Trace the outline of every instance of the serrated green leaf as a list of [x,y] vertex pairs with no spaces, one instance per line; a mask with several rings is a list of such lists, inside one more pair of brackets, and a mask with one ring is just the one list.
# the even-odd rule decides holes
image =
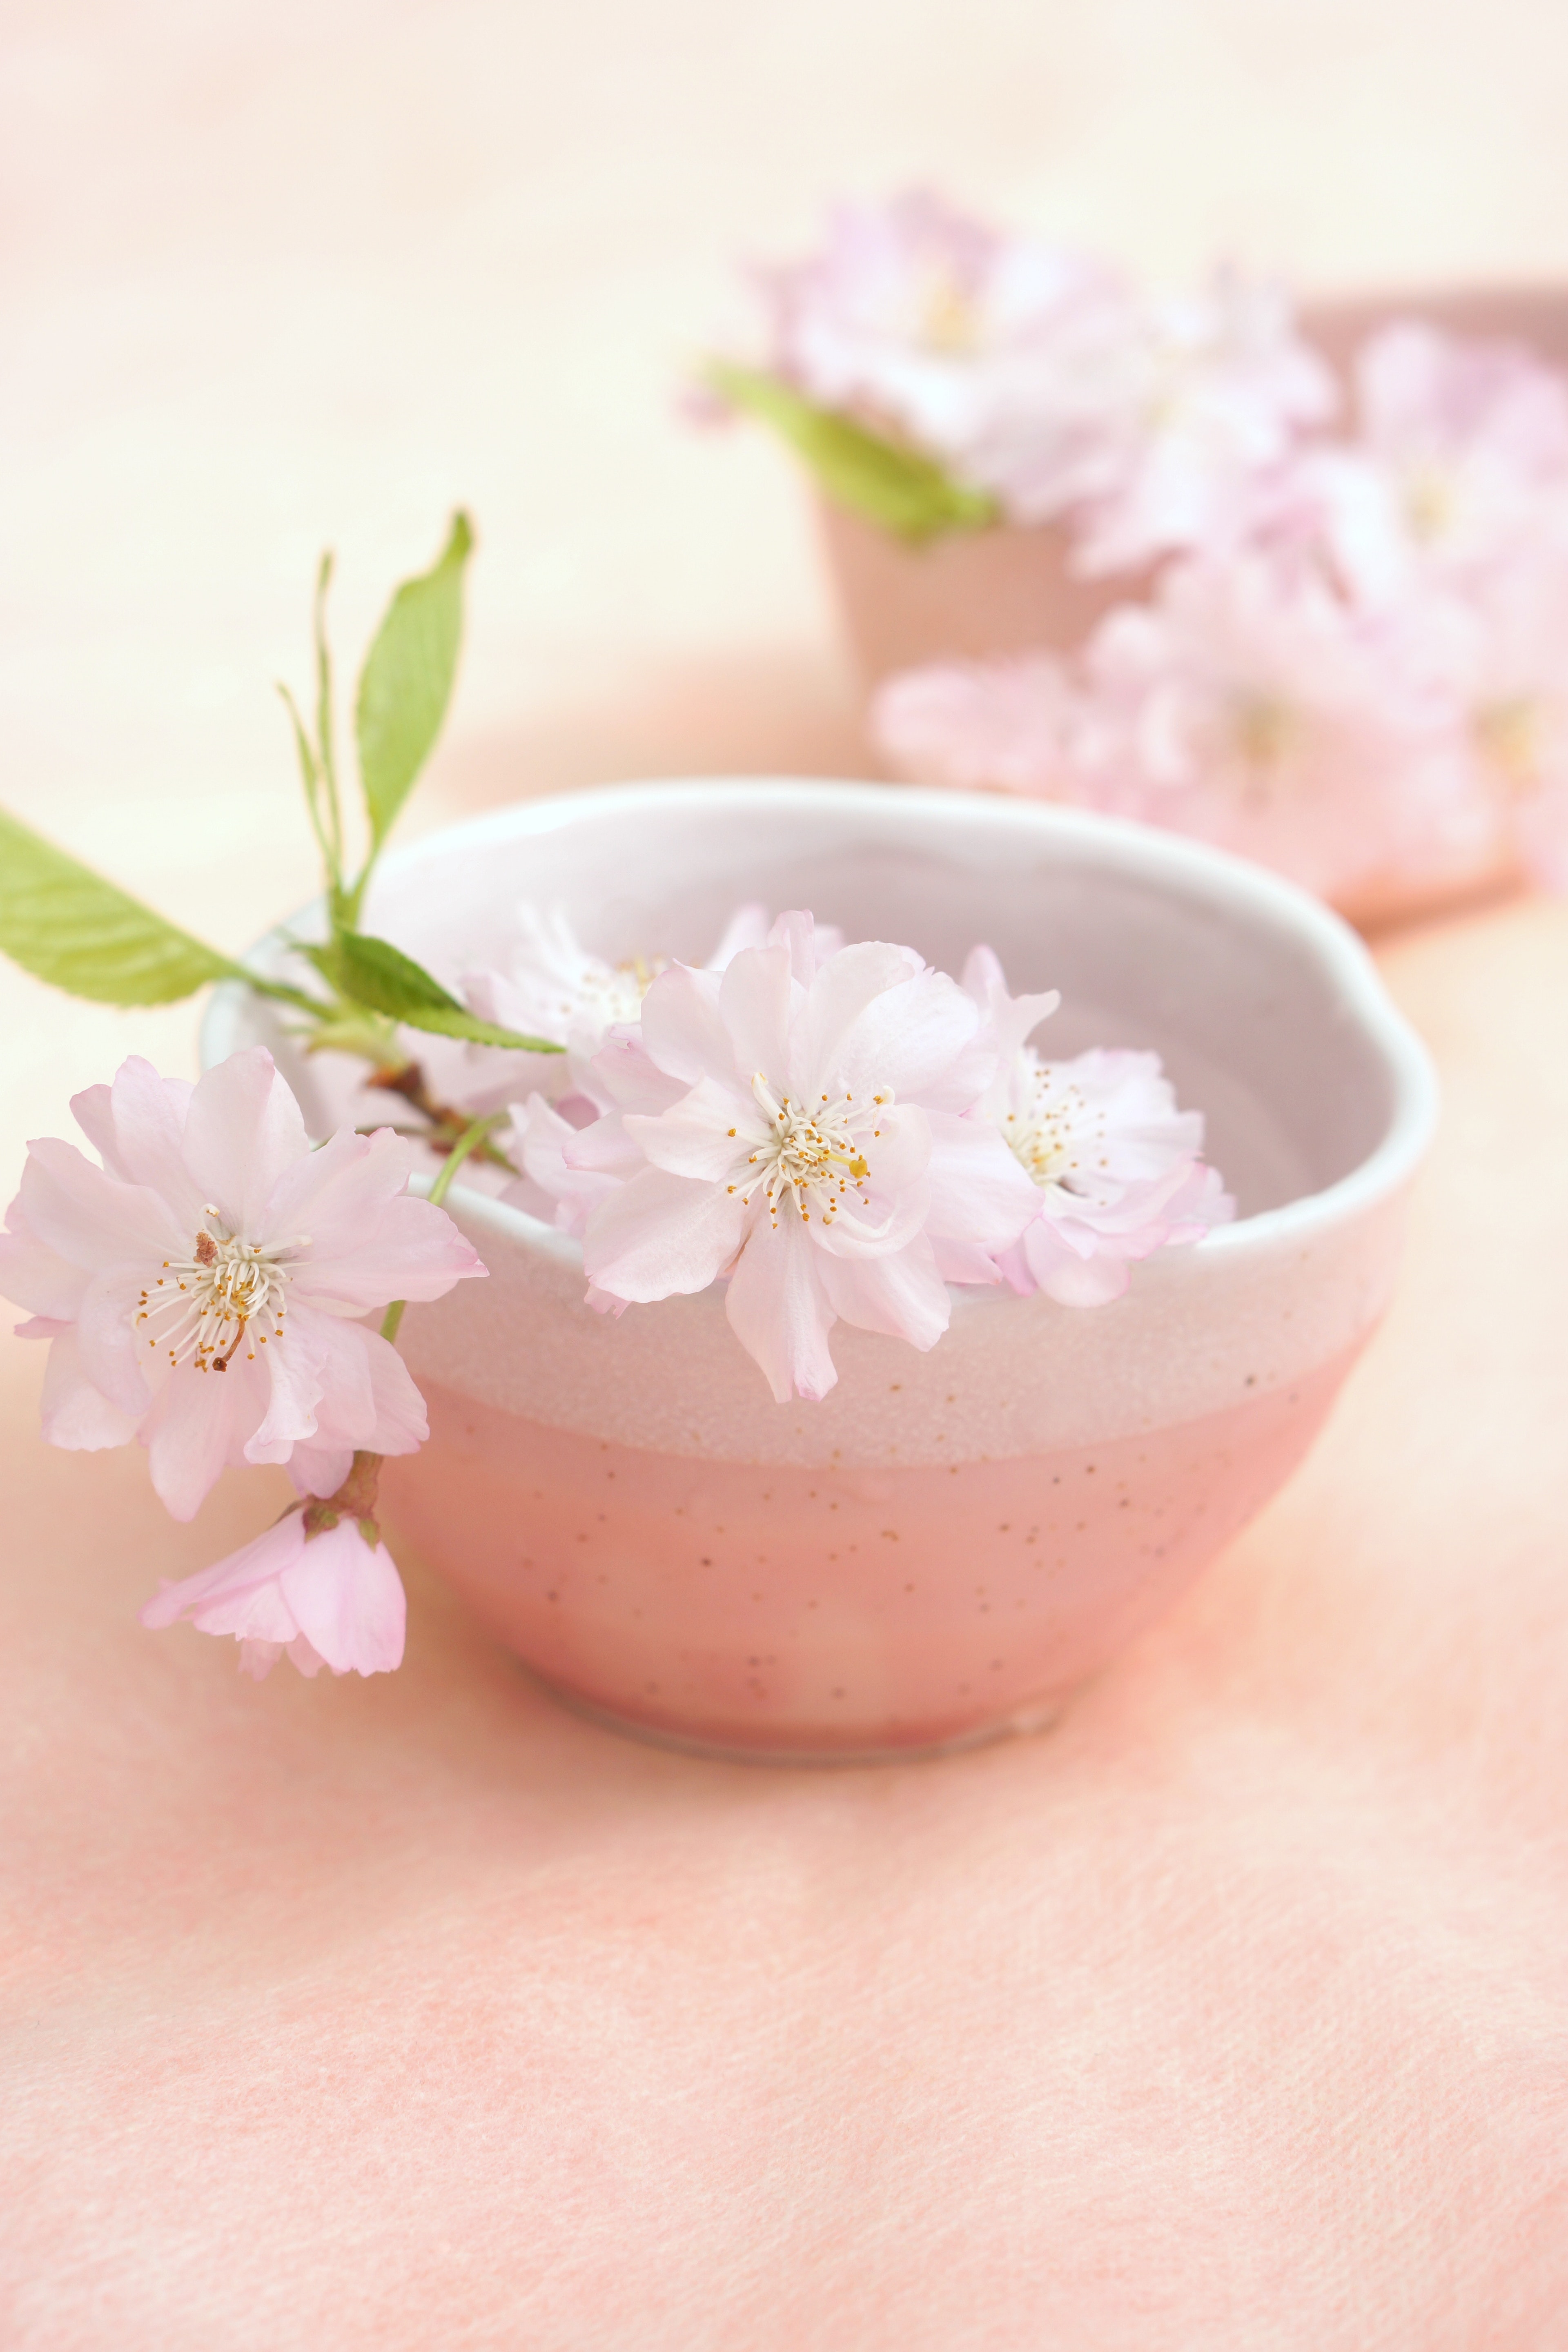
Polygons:
[[721,362],[709,370],[709,382],[727,401],[769,425],[796,451],[833,500],[911,543],[919,544],[947,532],[987,527],[1000,520],[995,499],[958,483],[934,460],[883,438],[853,418],[816,407],[779,377]]
[[167,1003],[187,997],[211,980],[250,977],[234,962],[160,916],[10,816],[0,811],[0,950],[37,977],[80,998],[127,1006]]
[[557,1045],[483,1021],[470,1013],[424,968],[387,940],[344,929],[329,944],[305,950],[318,968],[347,999],[412,1027],[475,1043],[521,1051],[553,1053],[563,1050]]
[[359,683],[355,718],[359,765],[374,853],[384,840],[437,739],[452,693],[461,634],[463,573],[474,541],[468,518],[460,510],[453,516],[447,544],[430,572],[404,583],[396,591],[369,653]]

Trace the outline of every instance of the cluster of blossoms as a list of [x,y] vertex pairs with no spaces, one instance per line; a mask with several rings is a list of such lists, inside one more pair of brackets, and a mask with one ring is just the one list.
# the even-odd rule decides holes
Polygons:
[[[582,1238],[591,1306],[613,1312],[725,1280],[729,1321],[779,1398],[823,1396],[835,1381],[827,1336],[837,1318],[930,1349],[949,1322],[949,1284],[997,1284],[1083,1306],[1118,1297],[1132,1262],[1233,1214],[1217,1174],[1201,1162],[1202,1118],[1178,1108],[1152,1053],[1094,1052],[1051,1063],[1029,1041],[1058,1003],[1055,993],[1010,997],[996,957],[977,948],[959,984],[905,947],[844,940],[808,916],[738,908],[703,968],[651,957],[614,967],[582,948],[563,915],[524,908],[502,967],[468,977],[467,995],[560,1054],[468,1045],[451,1072],[483,1107],[433,1190],[445,1190],[465,1152],[483,1138],[508,1197]],[[147,1603],[142,1622],[233,1636],[258,1678],[285,1654],[303,1674],[389,1671],[404,1654],[405,1593],[374,1518],[381,1459],[415,1451],[428,1434],[424,1403],[393,1343],[404,1302],[434,1300],[486,1268],[437,1202],[407,1194],[420,1145],[389,1129],[341,1131],[312,1148],[298,1102],[263,1047],[249,1047],[190,1086],[134,1059],[71,1105],[97,1160],[55,1138],[33,1141],[0,1241],[0,1293],[28,1311],[20,1332],[48,1343],[41,1412],[48,1442],[84,1451],[141,1443],[159,1496],[175,1518],[191,1519],[227,1465],[283,1465],[300,1499],[255,1541]]]
[[1226,272],[1183,300],[1151,298],[1095,261],[979,225],[922,193],[838,213],[815,258],[763,276],[773,373],[807,402],[936,462],[1008,523],[1058,525],[1075,572],[1127,578],[1127,597],[1071,655],[944,664],[892,679],[877,698],[873,732],[893,768],[912,781],[1032,793],[1187,831],[1259,859],[1352,908],[1457,875],[1526,867],[1552,887],[1568,883],[1568,382],[1525,350],[1396,320],[1365,338],[1342,391],[1277,289]]
[[443,1210],[405,1192],[416,1149],[391,1132],[342,1132],[312,1150],[296,1098],[262,1047],[238,1052],[192,1086],[130,1058],[111,1082],[74,1097],[72,1109],[99,1161],[59,1139],[34,1140],[0,1240],[0,1293],[29,1311],[20,1331],[49,1344],[42,1404],[45,1438],[66,1449],[93,1451],[137,1441],[147,1450],[154,1489],[175,1519],[191,1519],[226,1465],[283,1464],[302,1498],[275,1527],[216,1566],[163,1591],[142,1613],[153,1627],[189,1617],[201,1630],[238,1638],[244,1668],[260,1677],[285,1651],[303,1674],[394,1669],[404,1650],[404,1590],[373,1519],[379,1458],[414,1452],[428,1434],[424,1403],[394,1345],[361,1319],[400,1300],[432,1300],[486,1268]]
[[878,206],[844,206],[831,217],[823,250],[805,262],[759,275],[769,314],[771,370],[813,404],[940,462],[956,482],[992,498],[1005,519],[1027,524],[1066,519],[1084,572],[1112,572],[1209,540],[1231,524],[1257,475],[1287,455],[1301,430],[1329,417],[1337,400],[1331,373],[1297,333],[1289,305],[1279,289],[1224,270],[1195,296],[1151,298],[1098,261],[1025,236],[1002,235],[919,190]]
[[546,1010],[575,1043],[554,1100],[532,1086],[497,1139],[522,1173],[507,1197],[583,1240],[589,1304],[611,1313],[725,1282],[728,1320],[780,1400],[822,1397],[836,1381],[828,1338],[837,1319],[930,1349],[949,1324],[949,1284],[1007,1284],[1079,1306],[1112,1299],[1127,1286],[1129,1264],[1166,1244],[1194,1240],[1234,1211],[1216,1173],[1201,1162],[1202,1117],[1179,1109],[1152,1053],[1096,1051],[1052,1063],[1029,1040],[1058,1003],[1055,993],[1011,998],[994,955],[977,948],[959,982],[927,967],[915,950],[872,940],[847,945],[805,913],[785,913],[767,929],[760,908],[739,912],[709,965],[631,966],[637,1016],[595,1020],[613,1004],[607,968],[583,955],[563,926],[529,918],[509,985],[530,986],[530,947],[550,938],[558,976],[569,956],[582,985]]
[[1350,903],[1382,879],[1521,860],[1550,887],[1568,882],[1568,383],[1522,351],[1464,341],[1414,323],[1390,325],[1368,338],[1356,361],[1354,438],[1309,444],[1258,478],[1228,530],[1162,569],[1148,597],[1110,612],[1075,657],[938,666],[891,680],[879,695],[873,727],[892,763],[916,781],[1028,793],[1172,825],[1264,860],[1326,896]]

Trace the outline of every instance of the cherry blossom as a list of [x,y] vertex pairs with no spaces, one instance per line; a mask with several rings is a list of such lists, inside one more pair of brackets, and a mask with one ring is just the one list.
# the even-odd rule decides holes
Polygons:
[[1373,628],[1322,581],[1256,551],[1186,561],[1168,568],[1151,604],[1119,608],[1101,624],[1084,654],[1085,719],[1075,747],[1087,796],[1102,805],[1194,834],[1272,866],[1324,895],[1345,894],[1364,876],[1383,871],[1446,816],[1454,781],[1436,752],[1437,710],[1422,679],[1397,659],[1398,641]]
[[[611,1026],[637,1019],[645,991],[669,959],[655,952],[614,963],[584,947],[564,908],[524,904],[517,911],[514,935],[500,965],[466,974],[461,990],[468,1008],[481,1018],[565,1048],[561,1055],[534,1055],[476,1046],[466,1047],[461,1064],[452,1053],[440,1062],[439,1074],[446,1098],[477,1116],[525,1099],[533,1093],[574,1106],[581,1118],[602,1108],[587,1068]],[[759,944],[767,935],[769,918],[760,903],[748,902],[734,909],[704,967],[721,971],[742,947]]]
[[[822,1397],[837,1381],[827,1339],[837,1318],[930,1349],[949,1323],[942,1257],[990,1273],[989,1256],[1015,1239],[1036,1207],[1033,1187],[993,1129],[965,1115],[991,1075],[995,1053],[979,1043],[980,1008],[910,948],[864,941],[819,961],[809,915],[781,916],[766,946],[742,951],[721,976],[676,964],[656,981],[644,1000],[634,1076],[679,1082],[678,1097],[664,1108],[616,1112],[618,1129],[642,1163],[592,1204],[585,1220],[584,1263],[596,1298],[636,1304],[701,1290],[724,1276],[731,1327],[767,1375],[776,1399]],[[585,1166],[595,1150],[594,1129],[562,1149],[566,1162]]]
[[914,189],[881,205],[846,205],[832,214],[823,250],[802,264],[761,274],[772,313],[773,365],[821,408],[853,414],[946,463],[969,485],[1001,494],[1010,511],[1036,515],[1058,509],[1070,490],[1083,420],[1079,403],[1059,403],[1077,375],[1063,352],[1108,335],[1102,320],[1122,314],[1131,299],[1114,273],[1078,255],[1024,237],[1002,236],[924,191]]
[[1331,416],[1339,400],[1331,373],[1297,331],[1291,306],[1279,287],[1226,269],[1196,294],[1152,299],[1127,312],[1116,332],[1061,355],[1084,414],[1083,467],[1071,488],[1076,570],[1090,575],[1138,569],[1173,551],[1209,548],[1241,537],[1271,473],[1292,456],[1304,433]]
[[1450,722],[1447,747],[1477,839],[1512,847],[1540,881],[1553,889],[1568,888],[1568,544],[1538,541],[1490,572],[1481,590],[1421,603],[1411,625],[1427,675],[1447,704]]
[[1371,335],[1362,346],[1355,362],[1357,433],[1352,445],[1325,450],[1308,468],[1320,498],[1325,536],[1347,585],[1363,601],[1383,604],[1436,580],[1451,587],[1529,548],[1542,527],[1561,532],[1568,486],[1568,388],[1561,374],[1517,346],[1454,336],[1416,321],[1397,321]]
[[1047,1061],[1027,1040],[1055,1000],[1038,996],[1009,997],[1001,964],[990,948],[974,949],[964,968],[963,985],[985,1013],[985,1034],[998,1048],[997,1065],[979,1109],[1003,1137],[1035,1189],[1035,1214],[1022,1234],[995,1258],[1006,1280],[1023,1296],[1041,1289],[1062,1304],[1091,1307],[1121,1296],[1129,1285],[1129,1264],[1169,1244],[1191,1242],[1236,1213],[1216,1171],[1202,1164],[1203,1115],[1179,1109],[1155,1053],[1096,1049],[1062,1062]]
[[431,1301],[485,1267],[442,1210],[405,1194],[416,1148],[384,1129],[369,1137],[344,1130],[312,1150],[297,1101],[263,1047],[235,1054],[195,1084],[161,1077],[143,1059],[129,1058],[112,1081],[73,1097],[72,1110],[102,1165],[62,1139],[34,1140],[0,1242],[0,1293],[31,1311],[21,1330],[51,1343],[43,1396],[44,1435],[54,1444],[89,1451],[138,1439],[148,1450],[153,1487],[176,1518],[190,1518],[226,1463],[285,1463],[301,1491],[330,1493],[343,1480],[356,1447],[395,1454],[415,1451],[427,1433],[423,1402],[395,1349],[356,1319],[397,1297]]
[[259,1681],[285,1654],[303,1675],[313,1677],[324,1664],[334,1674],[392,1672],[401,1664],[405,1647],[405,1596],[395,1562],[373,1528],[353,1516],[327,1517],[328,1523],[312,1531],[309,1507],[294,1508],[266,1532],[208,1569],[178,1582],[167,1581],[141,1612],[142,1624],[157,1631],[186,1619],[205,1633],[232,1636],[241,1643],[240,1668]]
[[1226,269],[1194,296],[1144,299],[1104,264],[1026,236],[1000,234],[921,190],[879,205],[847,205],[832,215],[824,248],[807,262],[762,277],[772,314],[773,366],[819,407],[851,415],[946,465],[966,486],[993,493],[1009,520],[1036,524],[1070,514],[1079,569],[1095,573],[1139,567],[1169,551],[1204,544],[1234,525],[1254,475],[1278,462],[1337,404],[1332,375],[1298,335],[1289,304],[1277,288]]

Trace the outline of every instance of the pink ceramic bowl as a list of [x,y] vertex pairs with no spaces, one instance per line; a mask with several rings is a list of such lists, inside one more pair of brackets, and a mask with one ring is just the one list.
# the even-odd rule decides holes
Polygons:
[[[1001,1291],[954,1293],[952,1329],[931,1353],[840,1326],[833,1337],[840,1384],[823,1403],[778,1405],[729,1328],[719,1289],[605,1318],[585,1308],[580,1245],[497,1200],[456,1188],[449,1203],[491,1274],[406,1317],[401,1342],[431,1408],[431,1444],[386,1474],[392,1523],[537,1673],[577,1704],[642,1734],[746,1756],[839,1759],[930,1748],[1041,1721],[1158,1613],[1270,1496],[1300,1460],[1390,1294],[1408,1187],[1431,1134],[1436,1094],[1427,1061],[1352,934],[1312,900],[1253,866],[1153,832],[1032,803],[837,783],[755,781],[630,786],[515,805],[390,858],[368,919],[451,979],[500,944],[517,898],[562,903],[588,943],[608,955],[702,953],[738,899],[810,908],[850,934],[906,940],[951,971],[978,939],[996,947],[1015,989],[1061,987],[1050,1046],[1065,1055],[1096,1043],[1157,1047],[1184,1102],[1206,1112],[1210,1153],[1240,1200],[1240,1222],[1138,1266],[1123,1300],[1087,1311]],[[219,995],[203,1037],[208,1061],[258,1035],[288,1055],[264,1008],[236,989]],[[310,1117],[332,1124],[330,1070],[293,1067]]]

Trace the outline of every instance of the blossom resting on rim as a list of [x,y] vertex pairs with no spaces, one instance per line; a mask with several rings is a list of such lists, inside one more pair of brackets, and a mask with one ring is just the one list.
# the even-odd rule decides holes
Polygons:
[[1035,1213],[1019,1237],[995,1259],[1006,1280],[1023,1296],[1041,1289],[1062,1304],[1083,1307],[1106,1303],[1127,1290],[1129,1265],[1166,1245],[1191,1242],[1237,1213],[1216,1171],[1202,1163],[1203,1115],[1180,1111],[1154,1053],[1095,1049],[1064,1062],[1047,1062],[1026,1042],[1051,1003],[1038,997],[1010,998],[1000,962],[990,949],[980,946],[967,959],[963,983],[986,1013],[986,1034],[998,1049],[995,1068],[979,1109],[1001,1134],[1035,1189]]
[[[949,1323],[943,1257],[983,1267],[1020,1233],[1036,1208],[1033,1188],[996,1133],[964,1115],[989,1076],[995,1056],[978,1041],[979,1009],[948,976],[928,970],[911,949],[866,941],[819,960],[810,915],[780,917],[766,946],[741,953],[721,977],[675,965],[652,985],[644,1002],[638,1048],[622,1059],[644,1085],[678,1088],[673,1101],[616,1114],[613,1150],[634,1170],[591,1205],[584,1223],[584,1263],[596,1302],[647,1302],[728,1278],[726,1315],[779,1399],[824,1396],[837,1380],[827,1339],[837,1319],[931,1348]],[[561,1147],[566,1168],[593,1166],[595,1129]]]

